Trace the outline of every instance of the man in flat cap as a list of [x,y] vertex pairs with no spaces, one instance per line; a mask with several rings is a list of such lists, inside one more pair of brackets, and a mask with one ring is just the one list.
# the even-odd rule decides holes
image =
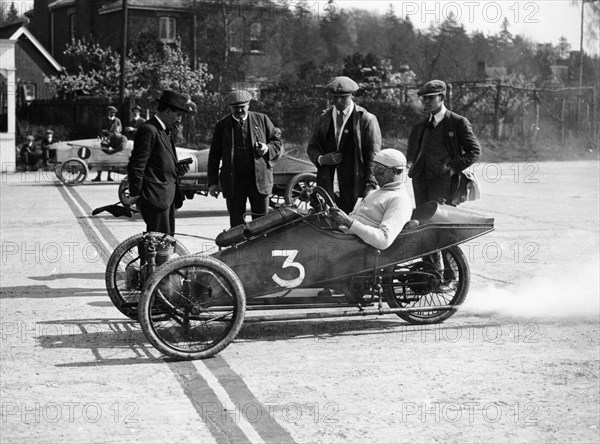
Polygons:
[[[122,124],[120,119],[116,116],[117,108],[111,105],[107,107],[107,116],[102,119],[100,126],[100,132],[99,136],[104,140],[104,148],[111,148],[106,152],[109,154],[122,150],[127,142],[127,138],[121,134],[122,132]],[[92,181],[97,182],[101,181],[101,174],[102,170],[98,170],[96,177]],[[113,181],[110,170],[108,172],[107,181]]]
[[229,106],[231,113],[216,124],[213,132],[208,161],[208,176],[209,192],[211,196],[217,197],[221,189],[226,200],[231,227],[243,224],[247,201],[249,200],[253,219],[266,215],[268,208],[268,200],[273,188],[273,162],[283,155],[283,148],[280,130],[275,127],[267,115],[261,113],[249,111],[249,104],[252,99],[251,92],[244,90],[234,90],[227,95],[226,102]]
[[189,169],[188,165],[179,163],[175,147],[174,137],[171,131],[181,120],[183,114],[187,114],[191,108],[189,99],[184,95],[174,91],[167,90],[163,92],[158,102],[156,115],[151,118],[139,127],[135,136],[133,150],[127,167],[130,195],[127,202],[131,205],[136,204],[146,224],[146,232],[159,232],[173,235],[175,231],[175,209],[182,206],[183,198],[178,186],[177,177],[186,173]]
[[[413,127],[409,136],[407,155],[409,166],[408,176],[412,179],[412,183],[416,205],[418,206],[426,202],[444,199],[446,204],[455,205],[457,197],[459,174],[478,160],[481,150],[478,140],[474,134],[470,123],[466,118],[446,109],[444,102],[446,91],[446,84],[439,80],[433,80],[423,85],[417,93],[423,102],[426,118]],[[446,255],[438,253],[427,258],[439,268],[443,265],[444,273],[444,281],[439,288],[440,291],[452,291],[455,277]]]
[[471,124],[466,118],[446,109],[444,102],[446,91],[446,84],[439,80],[432,80],[421,87],[417,93],[423,102],[426,118],[412,128],[408,141],[407,157],[409,162],[409,177],[411,177],[415,200],[417,206],[428,201],[444,199],[446,203],[452,205],[455,198],[457,175],[477,161],[481,152],[481,147],[472,130]]
[[133,117],[125,129],[125,134],[129,139],[134,138],[137,130],[146,120],[145,118],[141,117],[142,108],[137,105],[132,108]]
[[[327,91],[333,106],[327,110],[319,117],[307,147],[308,156],[317,168],[317,184],[325,189],[334,199],[339,207],[346,212],[350,212],[359,198],[363,198],[376,189],[377,183],[370,168],[373,157],[381,148],[381,131],[376,117],[353,102],[353,95],[358,89],[358,85],[350,78],[343,76],[333,79],[327,86]],[[339,193],[334,188],[334,184],[339,185]]]
[[412,213],[412,203],[406,189],[404,172],[406,167],[406,157],[397,149],[383,149],[375,155],[371,164],[373,174],[380,188],[372,192],[359,203],[349,215],[339,208],[333,208],[329,210],[332,218],[345,232],[357,235],[365,242],[379,249],[386,249],[392,244],[406,223],[410,220]]

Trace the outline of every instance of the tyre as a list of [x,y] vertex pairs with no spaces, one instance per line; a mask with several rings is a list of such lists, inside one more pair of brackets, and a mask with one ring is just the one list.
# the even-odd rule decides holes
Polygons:
[[145,285],[139,308],[139,315],[142,329],[146,337],[153,346],[167,356],[179,359],[203,359],[217,354],[233,341],[241,328],[245,314],[245,292],[237,275],[224,263],[210,256],[192,255],[173,260],[161,266]]
[[[105,283],[110,299],[115,307],[124,315],[134,320],[138,320],[138,311],[137,307],[143,287],[147,278],[144,274],[144,269],[140,260],[140,250],[147,235],[153,236],[159,239],[165,237],[164,233],[140,233],[130,237],[118,245],[109,258],[105,274]],[[175,243],[175,250],[172,257],[178,257],[190,254],[185,246],[171,236],[166,236],[165,241]]]
[[121,180],[121,181],[119,185],[118,192],[119,201],[124,207],[128,208],[131,206],[127,203],[127,199],[129,196],[129,189],[128,178],[126,177]]
[[316,185],[316,173],[300,173],[293,176],[286,188],[285,193],[285,201],[287,205],[295,207],[302,213],[307,213],[310,209],[310,197]]
[[89,170],[86,163],[82,160],[78,158],[70,158],[58,166],[55,171],[59,180],[66,185],[76,185],[83,182],[87,177],[89,173]]
[[[398,264],[391,270],[387,270],[383,279],[384,295],[386,301],[391,308],[418,308],[423,307],[423,311],[396,314],[401,318],[413,324],[430,324],[442,322],[450,317],[456,312],[457,308],[446,311],[435,310],[435,306],[449,305],[457,307],[464,302],[470,286],[470,277],[468,264],[462,251],[458,246],[454,246],[441,252],[443,256],[443,267],[436,267],[430,259],[426,258],[406,264]],[[451,280],[451,284],[445,285]]]

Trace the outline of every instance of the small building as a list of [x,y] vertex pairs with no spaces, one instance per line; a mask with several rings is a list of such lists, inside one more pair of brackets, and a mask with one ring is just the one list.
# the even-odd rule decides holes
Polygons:
[[18,108],[35,99],[46,99],[52,96],[48,80],[50,76],[59,74],[62,70],[61,66],[48,52],[22,23],[0,27],[0,150],[0,167],[2,172],[14,171],[15,159],[15,145],[17,140],[16,127],[16,112]]

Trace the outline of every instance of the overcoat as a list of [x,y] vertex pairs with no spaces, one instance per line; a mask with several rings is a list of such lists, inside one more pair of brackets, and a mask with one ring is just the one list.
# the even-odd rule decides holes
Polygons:
[[[354,109],[350,118],[353,128],[355,152],[353,172],[342,172],[338,171],[338,175],[352,174],[354,193],[349,199],[355,202],[358,197],[364,197],[367,185],[373,189],[377,189],[377,183],[370,169],[371,162],[375,154],[380,151],[382,138],[379,124],[376,117],[364,108],[354,104]],[[331,177],[329,166],[319,164],[318,157],[336,150],[336,146],[327,146],[327,138],[330,127],[334,127],[333,120],[333,108],[329,108],[318,119],[307,148],[307,153],[310,159],[317,168],[317,184],[327,189],[331,188],[328,183]],[[341,194],[345,190],[340,190]]]
[[[208,159],[208,185],[218,185],[220,180],[221,190],[224,198],[232,198],[235,180],[234,155],[234,130],[235,118],[230,114],[215,124]],[[251,146],[253,147],[257,141],[267,144],[269,150],[262,156],[254,155],[254,168],[257,189],[260,194],[268,195],[272,193],[273,185],[273,166],[272,162],[280,158],[283,153],[283,147],[280,130],[275,127],[267,115],[261,113],[248,111],[248,121]]]
[[127,169],[130,195],[134,196],[139,195],[144,202],[158,210],[164,210],[168,208],[174,203],[177,208],[183,204],[183,198],[179,189],[177,179],[177,156],[173,136],[163,129],[156,118],[152,117],[138,128],[134,141],[134,145]]

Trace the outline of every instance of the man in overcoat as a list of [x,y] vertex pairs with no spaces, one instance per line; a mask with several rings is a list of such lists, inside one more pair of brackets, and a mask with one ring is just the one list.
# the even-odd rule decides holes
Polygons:
[[381,133],[377,118],[352,100],[354,93],[360,88],[352,79],[342,76],[333,79],[327,86],[328,95],[333,105],[320,116],[316,124],[307,148],[308,156],[317,168],[317,184],[325,189],[334,199],[339,207],[346,213],[351,212],[358,199],[363,198],[378,187],[370,167],[373,157],[381,149]]
[[175,209],[181,207],[183,198],[178,186],[177,177],[189,171],[189,165],[179,164],[175,147],[174,137],[171,131],[181,121],[182,115],[190,111],[192,102],[184,95],[174,91],[163,91],[158,103],[156,115],[147,121],[138,128],[134,141],[134,147],[127,167],[130,196],[127,202],[132,205],[136,204],[146,224],[146,231],[159,232],[173,235],[175,231]]
[[481,148],[478,140],[474,134],[470,123],[466,118],[446,109],[444,102],[446,91],[446,84],[439,80],[432,80],[421,87],[418,94],[423,102],[426,118],[413,127],[409,136],[408,143],[407,157],[409,164],[409,176],[412,180],[416,206],[428,201],[444,199],[446,203],[452,205],[457,191],[458,174],[475,163],[480,156]]
[[267,115],[261,113],[249,111],[249,105],[253,95],[247,90],[234,90],[227,95],[226,102],[230,106],[231,113],[216,124],[213,132],[208,161],[208,182],[210,195],[217,197],[220,189],[225,197],[230,220],[231,227],[243,224],[247,201],[249,201],[253,219],[266,215],[268,208],[268,200],[273,188],[273,162],[283,155],[283,148],[280,130],[275,127]]

